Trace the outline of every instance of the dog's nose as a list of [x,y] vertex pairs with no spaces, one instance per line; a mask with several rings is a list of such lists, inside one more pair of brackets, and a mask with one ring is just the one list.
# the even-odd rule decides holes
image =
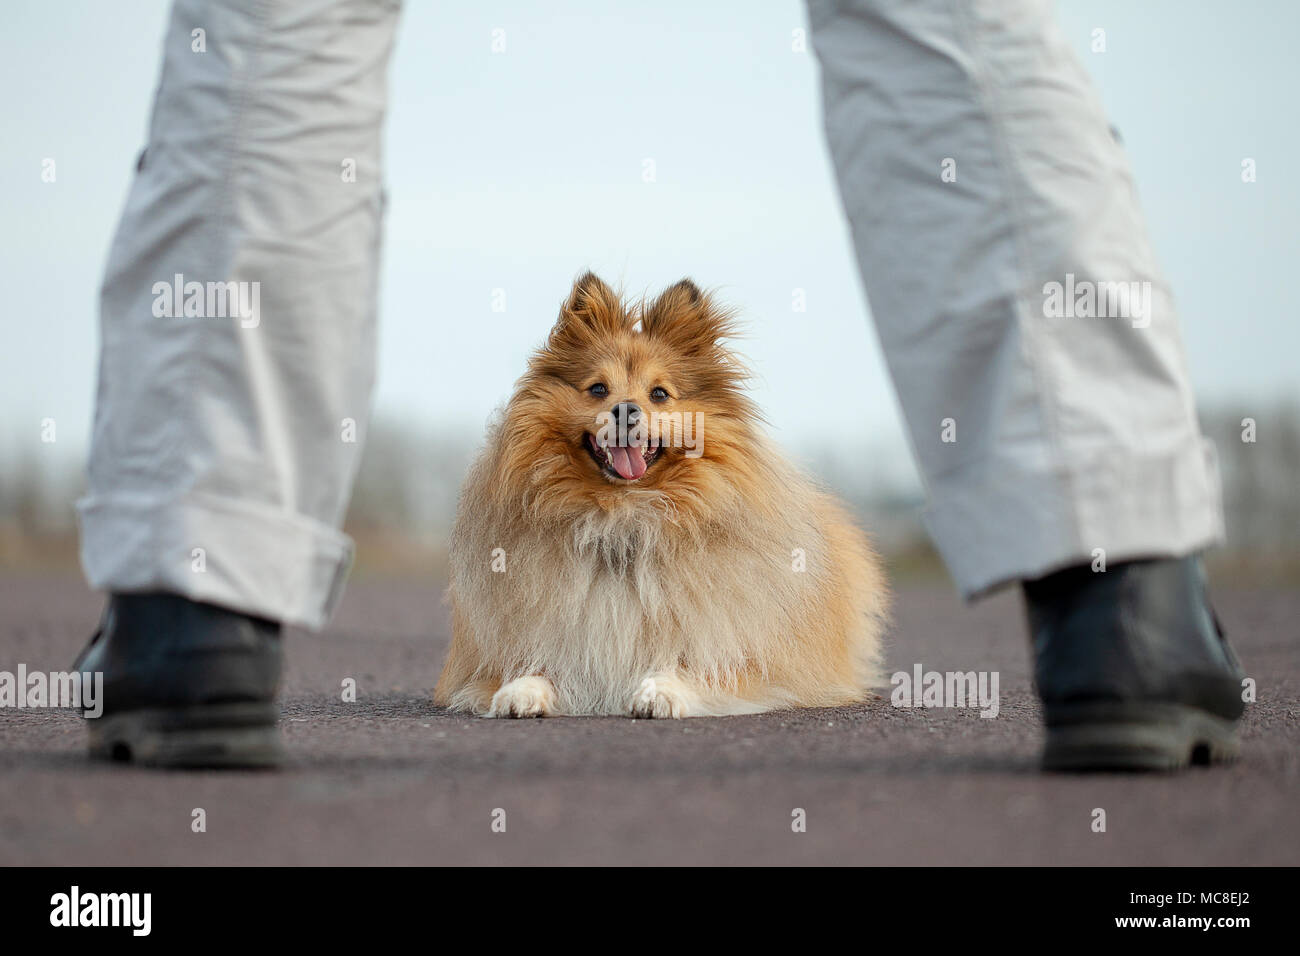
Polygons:
[[630,429],[636,426],[642,415],[642,409],[634,402],[623,401],[617,404],[612,411],[616,425],[621,429]]

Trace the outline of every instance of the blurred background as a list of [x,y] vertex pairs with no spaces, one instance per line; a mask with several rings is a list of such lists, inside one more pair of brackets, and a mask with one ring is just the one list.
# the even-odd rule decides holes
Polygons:
[[[445,541],[461,477],[491,410],[505,399],[529,352],[544,336],[573,277],[589,267],[635,296],[690,276],[739,308],[749,331],[739,347],[756,373],[755,394],[781,443],[855,505],[899,576],[941,574],[918,523],[922,495],[858,279],[823,140],[816,62],[804,38],[806,12],[796,0],[716,3],[437,3],[408,0],[393,64],[386,158],[390,202],[381,297],[381,344],[376,416],[347,528],[359,540],[357,574],[442,577]],[[1155,245],[1179,299],[1190,365],[1206,430],[1218,443],[1225,484],[1230,545],[1214,558],[1219,573],[1246,582],[1300,581],[1300,375],[1300,330],[1288,279],[1300,252],[1300,195],[1287,162],[1300,153],[1292,77],[1300,4],[1094,0],[1058,4],[1063,28],[1096,82],[1130,154]],[[9,0],[0,39],[0,267],[7,304],[0,343],[0,570],[73,567],[77,556],[73,503],[81,493],[96,374],[98,283],[147,125],[168,5],[165,1]],[[1255,421],[1256,442],[1241,441],[1245,418]],[[1245,159],[1255,160],[1256,182],[1242,182]],[[42,181],[43,161],[53,158],[58,178]]]

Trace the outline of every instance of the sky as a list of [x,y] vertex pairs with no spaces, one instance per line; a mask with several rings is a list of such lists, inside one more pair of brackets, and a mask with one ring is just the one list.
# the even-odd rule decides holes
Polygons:
[[[754,391],[779,440],[797,448],[824,445],[868,479],[903,487],[916,481],[837,198],[821,126],[818,77],[813,53],[791,49],[807,15],[798,2],[408,2],[392,64],[386,154],[390,201],[383,269],[377,411],[387,420],[475,436],[548,330],[573,277],[589,268],[637,296],[690,276],[739,309],[748,331],[739,348],[757,374]],[[1266,403],[1300,394],[1300,326],[1289,281],[1300,258],[1300,191],[1288,162],[1300,154],[1294,38],[1300,31],[1300,3],[1202,0],[1096,0],[1058,5],[1065,33],[1093,76],[1128,149],[1156,249],[1180,304],[1193,383],[1202,402]],[[0,269],[6,301],[0,345],[0,465],[37,445],[42,418],[56,419],[58,442],[40,453],[80,459],[87,447],[95,384],[98,288],[107,250],[145,133],[168,4],[156,1],[6,0],[0,43]],[[44,158],[57,159],[56,183],[40,180]],[[1241,161],[1256,160],[1257,182],[1241,182]],[[1090,50],[1096,27],[1106,32],[1105,53]],[[806,312],[792,311],[795,289],[804,290]],[[655,182],[643,181],[647,159],[654,163]]]

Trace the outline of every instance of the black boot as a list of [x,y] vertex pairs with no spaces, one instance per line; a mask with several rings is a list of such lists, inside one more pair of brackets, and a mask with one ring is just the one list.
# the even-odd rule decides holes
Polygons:
[[1023,584],[1035,657],[1035,680],[1044,706],[1048,737],[1042,765],[1048,770],[1124,770],[1169,769],[1236,756],[1235,722],[1243,714],[1242,671],[1218,624],[1205,593],[1204,573],[1198,557],[1129,561],[1099,573],[1081,565]]
[[78,672],[103,672],[102,715],[87,719],[92,756],[170,767],[257,767],[277,765],[281,757],[275,696],[281,673],[281,624],[165,593],[111,594],[98,631],[73,666]]

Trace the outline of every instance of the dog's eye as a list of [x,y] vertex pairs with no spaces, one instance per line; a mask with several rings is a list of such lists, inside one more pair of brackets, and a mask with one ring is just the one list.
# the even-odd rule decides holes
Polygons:
[[609,391],[607,386],[603,383],[596,383],[589,387],[588,391],[593,397],[602,398],[607,396]]
[[669,396],[666,390],[662,387],[656,387],[650,391],[650,395],[651,399],[656,402],[662,402],[667,400]]

